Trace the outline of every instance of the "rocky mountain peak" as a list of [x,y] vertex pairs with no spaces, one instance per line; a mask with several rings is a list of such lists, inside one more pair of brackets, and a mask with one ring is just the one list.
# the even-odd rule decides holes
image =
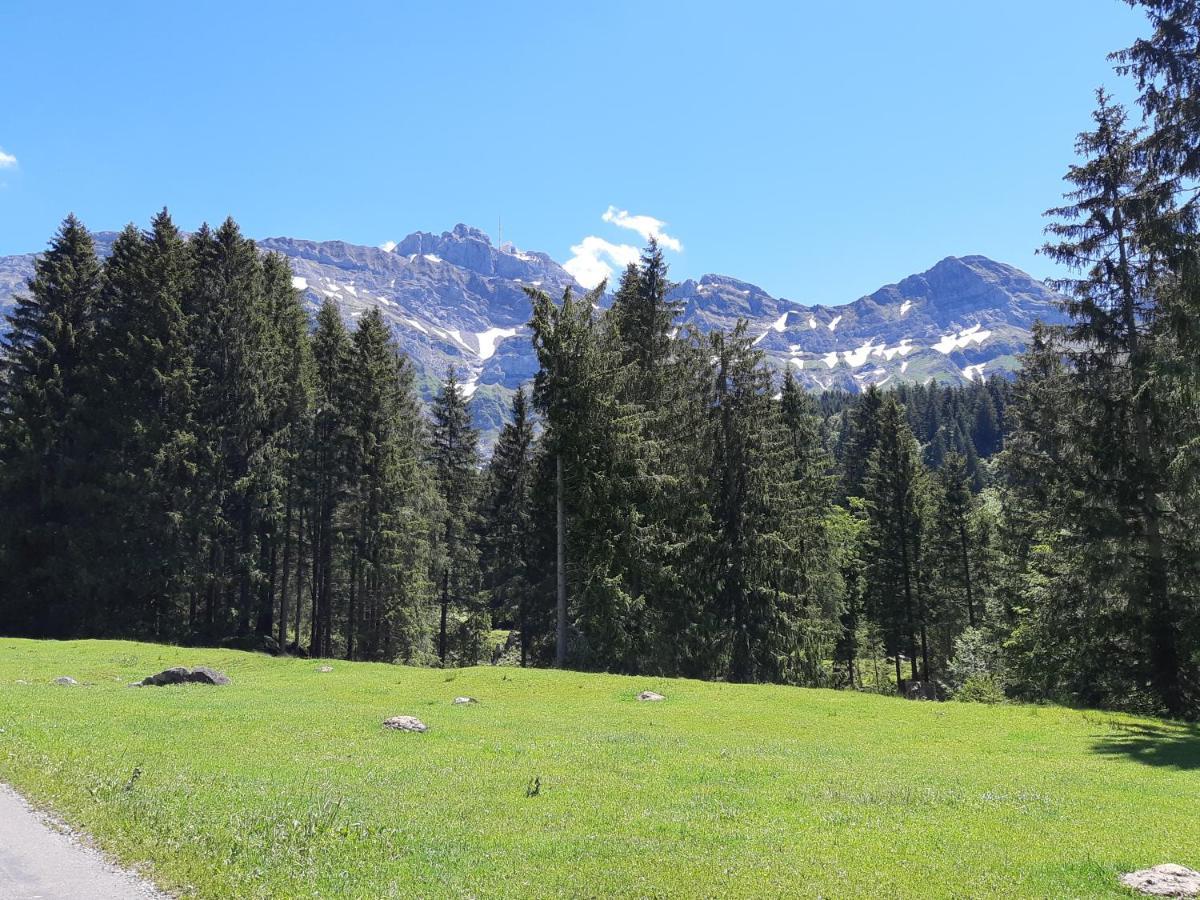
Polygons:
[[[693,324],[702,330],[730,329],[745,319],[757,346],[777,369],[789,368],[805,387],[855,389],[907,380],[959,382],[1013,371],[1035,320],[1060,321],[1059,297],[1047,286],[1014,267],[980,256],[946,257],[925,272],[907,277],[848,304],[807,306],[774,297],[756,285],[728,275],[708,274],[676,284],[671,296],[681,305],[680,324]],[[539,287],[556,296],[576,282],[561,266],[545,253],[524,251],[509,242],[496,248],[484,230],[461,223],[443,233],[415,232],[384,248],[282,237],[263,239],[258,246],[288,256],[296,284],[313,310],[325,299],[333,299],[351,323],[370,308],[378,308],[415,366],[423,394],[430,397],[449,365],[455,367],[472,399],[476,420],[487,436],[499,430],[514,390],[533,377],[538,365],[526,331],[531,309],[524,287]],[[0,257],[0,313],[6,311],[32,274],[34,254]],[[114,233],[97,234],[98,251],[107,255]]]

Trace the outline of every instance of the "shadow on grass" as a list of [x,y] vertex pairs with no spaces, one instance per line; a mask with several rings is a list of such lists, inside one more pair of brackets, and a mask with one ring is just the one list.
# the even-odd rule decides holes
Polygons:
[[1094,748],[1095,752],[1105,755],[1122,756],[1147,765],[1187,770],[1200,769],[1200,726],[1179,723],[1145,724],[1113,721],[1108,723],[1111,734],[1099,740]]

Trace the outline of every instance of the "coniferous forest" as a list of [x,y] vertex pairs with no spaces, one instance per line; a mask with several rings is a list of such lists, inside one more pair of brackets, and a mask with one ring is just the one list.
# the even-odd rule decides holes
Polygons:
[[429,409],[418,400],[413,370],[374,311],[347,323],[330,302],[310,318],[283,257],[261,253],[232,220],[185,236],[163,211],[143,230],[129,226],[101,261],[82,222],[66,218],[6,327],[0,374],[0,632],[34,637],[115,636],[446,666],[492,661],[752,682],[776,682],[991,700],[1040,699],[1191,717],[1200,710],[1200,262],[1196,208],[1200,18],[1188,0],[1142,0],[1154,33],[1116,56],[1119,70],[1139,88],[1140,106],[1127,110],[1100,92],[1091,130],[1080,135],[1064,201],[1050,212],[1046,256],[1074,274],[1060,283],[1071,324],[1037,329],[1017,379],[811,395],[765,364],[744,324],[725,334],[679,329],[667,267],[654,241],[622,274],[605,309],[602,290],[554,297],[530,288],[531,334],[541,368],[486,459],[453,370]]

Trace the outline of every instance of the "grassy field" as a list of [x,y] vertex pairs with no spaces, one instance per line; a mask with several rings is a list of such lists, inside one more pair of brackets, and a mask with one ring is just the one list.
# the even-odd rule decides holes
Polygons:
[[[1168,861],[1200,867],[1200,731],[1180,725],[1049,707],[936,704],[838,692],[496,668],[444,671],[337,662],[324,674],[314,661],[120,642],[59,643],[0,640],[0,778],[91,834],[99,845],[183,896],[210,897],[853,897],[1121,897],[1117,873]],[[234,679],[228,687],[128,688],[128,682],[174,664],[215,666]],[[416,714],[431,727],[425,735],[386,731],[380,722],[395,714]],[[668,695],[663,703],[638,703],[633,694],[648,687]],[[59,674],[77,678],[76,688],[50,683]],[[453,706],[457,694],[477,697],[478,705]],[[540,794],[527,796],[530,779],[540,779]]]

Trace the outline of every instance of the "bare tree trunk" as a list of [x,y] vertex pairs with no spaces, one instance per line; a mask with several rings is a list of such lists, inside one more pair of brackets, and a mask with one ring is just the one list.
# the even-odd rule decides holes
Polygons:
[[556,458],[556,515],[557,519],[556,536],[556,562],[557,584],[556,611],[556,646],[555,665],[560,668],[565,666],[567,654],[567,590],[565,548],[565,493],[562,457],[560,453]]
[[961,555],[965,585],[969,626],[974,628],[976,624],[973,595],[973,590],[966,527],[960,524],[959,531]]
[[909,640],[911,677],[914,681],[919,679],[917,664],[917,652],[911,579],[911,567],[907,531],[907,524],[901,537],[903,576],[903,583],[905,602],[906,621]]
[[277,638],[281,651],[286,653],[289,610],[289,602],[288,591],[290,582],[293,541],[292,527],[293,509],[292,493],[289,487],[283,529],[284,542],[280,590],[279,595],[279,616]]
[[299,515],[297,526],[296,582],[295,619],[295,643],[299,649],[303,632],[305,559],[304,550],[304,509],[302,505],[298,511]]
[[440,623],[438,653],[440,663],[444,666],[446,661],[447,649],[447,633],[449,600],[448,585],[448,566],[443,569],[443,582],[441,598]]
[[359,552],[357,544],[352,552],[351,573],[346,630],[346,660],[354,660],[354,644],[356,624],[356,603],[358,590],[359,572]]

